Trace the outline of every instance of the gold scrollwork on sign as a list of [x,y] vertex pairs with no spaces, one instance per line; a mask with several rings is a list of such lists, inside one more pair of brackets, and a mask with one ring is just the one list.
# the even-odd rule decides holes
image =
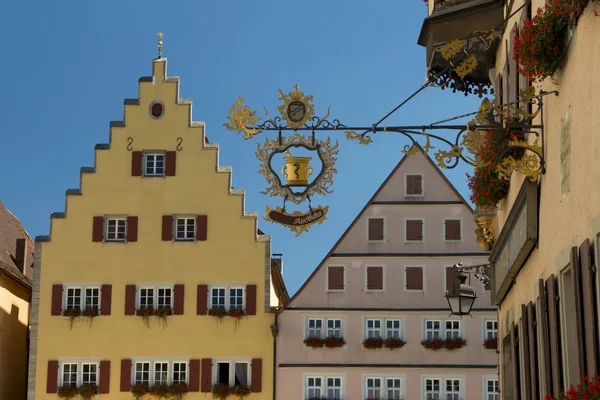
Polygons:
[[445,60],[448,60],[453,57],[461,51],[464,47],[464,43],[461,39],[456,39],[452,41],[443,46],[441,50],[440,49],[440,53]]
[[352,130],[348,130],[350,131],[345,132],[347,140],[358,140],[359,144],[368,145],[372,142],[372,138],[371,137],[367,137],[366,138],[364,134],[359,134]]
[[314,114],[314,105],[310,103],[313,99],[313,95],[304,95],[304,93],[299,91],[299,85],[294,85],[295,90],[286,96],[280,88],[279,90],[280,96],[279,100],[283,101],[284,104],[278,106],[278,109],[283,118],[291,128],[298,128],[304,125]]
[[517,161],[511,156],[504,158],[500,164],[496,168],[499,177],[508,180],[514,171],[519,171],[526,176],[533,182],[537,181],[541,172],[538,156],[534,154],[527,154]]
[[457,67],[455,69],[456,74],[462,79],[464,79],[466,75],[470,74],[472,72],[477,68],[478,64],[478,63],[477,59],[475,55],[471,54]]
[[452,158],[460,157],[462,153],[462,148],[455,145],[453,145],[450,151],[441,150],[441,149],[436,152],[435,155],[436,160],[439,167],[444,169],[448,168],[447,162],[451,162]]
[[256,122],[262,119],[256,115],[256,111],[252,111],[249,106],[242,105],[244,98],[239,96],[237,102],[230,108],[230,114],[226,119],[231,123],[224,123],[223,125],[230,130],[235,131],[239,134],[243,132],[246,141],[262,131],[260,129],[252,128],[248,128],[251,126],[255,126]]
[[266,216],[262,219],[283,225],[287,227],[298,236],[303,232],[307,232],[311,226],[317,223],[320,225],[327,219],[326,216],[329,206],[312,208],[307,212],[296,211],[292,213],[288,213],[282,208],[278,206],[274,209],[270,209],[269,206],[266,206]]

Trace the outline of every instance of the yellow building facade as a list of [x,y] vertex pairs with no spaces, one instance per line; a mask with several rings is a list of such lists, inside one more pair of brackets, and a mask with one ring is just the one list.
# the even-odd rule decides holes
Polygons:
[[[216,384],[249,387],[249,400],[272,399],[273,365],[272,307],[278,304],[272,276],[271,261],[270,237],[257,230],[257,214],[244,211],[244,191],[231,188],[231,168],[218,166],[218,145],[206,141],[204,123],[191,120],[191,100],[179,98],[179,78],[166,76],[167,60],[159,57],[152,63],[152,76],[139,78],[139,99],[125,99],[125,121],[110,122],[110,144],[95,145],[95,168],[82,168],[80,189],[68,189],[65,212],[51,215],[51,236],[36,238],[36,255],[31,353],[28,399],[58,399],[57,392],[64,386],[79,387],[94,383],[101,394],[116,400],[134,399],[132,392],[142,386],[185,384],[190,390],[185,399],[206,399]],[[246,315],[238,319],[229,315],[230,310],[243,310]],[[78,316],[77,308],[87,315],[100,314],[94,317]]]

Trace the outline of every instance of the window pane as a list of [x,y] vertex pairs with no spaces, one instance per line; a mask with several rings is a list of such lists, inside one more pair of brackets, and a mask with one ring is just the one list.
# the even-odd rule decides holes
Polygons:
[[135,384],[144,384],[149,385],[150,381],[150,363],[148,362],[138,362],[137,364],[136,362],[135,373]]
[[82,384],[97,384],[97,364],[82,364]]
[[216,308],[225,309],[225,288],[212,288],[211,293],[212,308]]
[[243,309],[243,301],[244,295],[243,297],[244,292],[243,288],[230,288],[229,291],[229,303],[230,309]]
[[341,320],[337,319],[328,319],[327,322],[327,336],[330,337],[337,337],[337,338],[341,337]]
[[163,307],[167,307],[171,308],[172,306],[172,292],[171,288],[159,288],[158,291],[158,298],[157,305],[159,308]]
[[308,378],[307,381],[307,389],[308,397],[320,397],[321,395],[321,391],[322,379],[320,378]]
[[65,309],[81,308],[81,288],[68,288],[67,291],[66,305]]
[[99,310],[99,293],[100,289],[98,288],[86,288],[85,291],[85,308],[92,308],[96,310]]
[[193,218],[177,218],[176,222],[177,226],[176,233],[176,240],[193,240],[195,237],[195,226],[196,220]]
[[187,363],[176,362],[174,363],[173,364],[173,375],[172,382],[173,384],[180,383],[186,383],[187,379],[186,373],[187,371]]
[[322,336],[322,320],[318,319],[309,319],[308,322],[308,337],[312,337],[319,338]]
[[154,365],[154,384],[167,384],[168,380],[168,363],[164,362],[156,362]]
[[386,320],[386,338],[400,338],[400,321],[398,320]]
[[229,371],[230,363],[217,363],[217,383],[225,384],[228,385],[230,384],[229,379]]
[[381,321],[379,320],[374,320],[370,319],[372,320],[367,320],[366,326],[367,326],[366,338],[378,338],[382,336],[381,333]]
[[140,290],[140,308],[153,308],[154,304],[154,289],[152,288],[143,288],[141,289]]
[[77,385],[77,364],[72,363],[74,364],[63,364],[63,386],[67,386],[76,387]]
[[234,363],[234,385],[239,385],[248,386],[248,364],[246,363]]

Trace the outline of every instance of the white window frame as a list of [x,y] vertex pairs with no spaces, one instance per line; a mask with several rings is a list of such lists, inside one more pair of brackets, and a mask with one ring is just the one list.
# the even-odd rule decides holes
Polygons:
[[[182,361],[172,361],[171,365],[172,369],[170,376],[171,380],[171,384],[178,383],[183,383],[187,384],[189,381],[189,367],[188,362]],[[182,371],[181,368],[177,371],[180,375],[180,377],[183,372],[185,375],[185,379],[183,380],[179,379],[178,382],[175,382],[174,376],[176,372],[175,370],[175,364],[180,365],[185,365],[185,371]]]
[[[461,321],[459,320],[446,319],[444,322],[444,339],[452,339],[461,338],[462,326]],[[456,336],[448,337],[449,333],[456,334]],[[448,324],[452,324],[450,328],[449,329]]]
[[[166,151],[154,151],[151,150],[143,152],[143,177],[164,177],[166,170]],[[156,173],[156,156],[162,156],[163,160],[162,174]],[[148,156],[154,157],[153,165],[154,164],[152,173],[148,173],[147,164],[148,160]]]
[[[383,243],[387,242],[387,218],[384,216],[369,216],[367,217],[366,230],[366,242],[369,243]],[[383,219],[383,240],[370,240],[369,235],[369,224],[371,219]]]
[[[197,228],[198,230],[197,223],[198,215],[192,214],[175,214],[173,217],[173,225],[172,229],[173,233],[173,240],[177,242],[193,242],[197,241]],[[188,220],[193,219],[193,238],[178,238],[178,220]],[[187,228],[184,234],[187,235],[188,231],[187,232]],[[188,227],[186,222],[186,228]]]
[[[406,217],[405,216],[403,225],[404,241],[405,244],[424,244],[425,242],[425,236],[426,232],[425,227],[425,218],[423,217]],[[422,238],[420,241],[414,240],[408,240],[407,237],[407,221],[421,221],[422,223]]]
[[225,289],[225,310],[230,310],[231,306],[230,289],[242,289],[242,308],[245,312],[246,308],[246,284],[233,284],[229,285],[225,284],[215,284],[208,287],[208,295],[209,297],[208,301],[209,309],[216,307],[213,305],[213,297],[212,295],[213,289]]
[[[409,292],[420,292],[424,293],[426,290],[427,281],[426,276],[426,265],[424,264],[404,264],[404,291]],[[422,290],[412,289],[408,289],[407,286],[407,267],[418,267],[422,268],[423,289]]]
[[368,379],[379,379],[381,384],[380,389],[380,395],[379,399],[388,399],[387,391],[391,388],[388,385],[388,380],[391,379],[396,380],[400,380],[400,399],[405,400],[406,398],[406,374],[362,374],[362,380],[363,394],[365,399],[368,398],[368,386],[367,388]]
[[[444,398],[448,398],[449,395],[453,395],[451,400],[462,400],[463,398],[464,387],[460,379],[451,377],[444,377],[443,381],[444,389],[443,387],[444,393]],[[459,386],[458,392],[453,388],[457,381]],[[448,381],[450,381],[452,388],[448,391]]]
[[320,392],[319,396],[324,398],[328,398],[328,379],[340,379],[340,399],[346,399],[346,373],[329,373],[325,374],[321,373],[314,373],[309,372],[303,373],[302,380],[303,378],[302,389],[302,399],[309,399],[308,382],[309,378],[321,379]]
[[[326,292],[333,293],[341,293],[346,291],[346,289],[347,273],[346,275],[347,270],[345,265],[333,264],[331,265],[327,265],[326,272],[325,282],[325,286]],[[331,267],[342,267],[343,269],[343,289],[329,289],[329,268]]]
[[[324,386],[325,390],[324,392],[325,396],[329,399],[337,399],[342,400],[343,398],[343,391],[344,385],[343,380],[341,376],[327,376],[326,378],[325,376]],[[332,389],[339,389],[339,397],[329,397],[329,390]],[[328,381],[332,379],[334,380],[339,379],[340,383],[339,386],[335,385],[335,381],[331,387]]]
[[174,364],[178,363],[186,365],[185,384],[189,384],[189,370],[190,358],[170,357],[162,357],[144,358],[140,357],[138,358],[132,358],[131,377],[130,383],[133,385],[136,384],[136,379],[137,363],[149,363],[149,386],[153,386],[155,382],[156,363],[167,363],[167,380],[166,384],[173,384]]
[[[326,321],[322,318],[307,318],[306,321],[305,328],[306,332],[305,334],[305,338],[321,338],[324,336],[324,332],[325,328],[322,324]],[[319,331],[319,335],[310,335],[311,331],[311,330],[317,332],[315,331]],[[309,326],[311,321],[315,321],[314,325],[313,327]],[[320,326],[317,326],[317,322],[320,322]]]
[[[372,338],[384,338],[384,320],[381,318],[373,318],[367,317],[364,321],[364,325],[365,329],[363,330],[365,339]],[[373,326],[371,329],[369,326],[369,322],[373,322]],[[373,333],[373,336],[369,337],[369,333]],[[379,328],[375,327],[378,322],[379,324]],[[379,334],[377,335],[374,334]]]
[[153,296],[152,294],[153,299],[152,308],[154,309],[158,309],[159,289],[170,289],[171,293],[171,302],[168,307],[172,309],[174,308],[174,284],[160,283],[162,284],[146,284],[137,286],[136,297],[136,309],[141,308],[141,293],[143,289],[153,289]]
[[[379,331],[380,336],[383,340],[394,337],[388,335],[387,323],[397,321],[399,322],[399,330],[398,328],[399,339],[403,339],[404,335],[404,316],[390,316],[382,315],[380,316],[365,316],[363,319],[363,340],[368,338],[369,331]],[[380,321],[380,328],[369,328],[368,321]]]
[[340,337],[345,338],[345,320],[343,315],[327,315],[329,316],[321,315],[306,315],[304,321],[304,332],[303,336],[305,339],[308,338],[309,330],[315,328],[309,328],[309,320],[321,320],[322,325],[321,330],[321,336],[312,336],[324,339],[328,336],[328,321],[333,320],[340,320]]
[[[482,397],[484,400],[499,400],[500,398],[500,393],[499,380],[498,376],[483,376],[482,379],[482,388],[483,390]],[[495,392],[489,392],[488,387],[488,382],[490,382],[491,381],[495,381],[495,386],[498,390],[494,393]],[[494,397],[490,399],[490,396],[496,396]]]
[[[404,196],[407,197],[414,197],[412,198],[419,197],[424,197],[424,174],[422,173],[405,173],[404,176]],[[409,175],[412,176],[420,176],[421,178],[421,193],[419,194],[408,194],[407,191],[407,178]]]
[[[104,215],[104,224],[103,228],[104,236],[104,242],[117,243],[127,243],[128,225],[128,217],[125,215]],[[117,221],[115,226],[115,230],[116,238],[109,238],[109,227],[110,221]],[[123,239],[118,239],[119,221],[124,221],[124,235]]]
[[63,289],[62,310],[67,310],[67,301],[69,289],[80,289],[81,293],[79,297],[80,299],[80,310],[84,310],[88,307],[86,295],[86,289],[98,289],[98,315],[100,315],[102,304],[102,284],[98,283],[65,283],[63,285]]
[[[341,318],[327,318],[326,321],[326,325],[327,323],[325,335],[327,337],[334,337],[339,338],[344,337],[343,334],[343,323]],[[339,330],[339,336],[336,336],[335,333],[338,332]],[[336,322],[339,322],[339,327],[336,326]],[[329,334],[333,331],[333,335]],[[334,326],[329,326],[332,325]]]
[[[364,281],[365,283],[364,288],[365,292],[385,292],[386,284],[386,266],[383,264],[366,264],[364,270]],[[371,267],[381,267],[382,269],[382,289],[369,289],[368,286],[368,268]]]
[[393,332],[397,330],[398,332],[398,337],[399,339],[403,339],[403,319],[401,318],[389,318],[384,320],[384,328],[383,326],[384,334],[383,336],[385,339],[394,338],[393,333],[392,336],[388,335],[388,328],[387,326],[388,322],[396,322],[396,320],[399,324],[399,328],[397,329],[393,327],[391,329],[392,333]]
[[[423,377],[423,389],[422,391],[424,400],[430,400],[435,399],[434,395],[438,397],[438,399],[442,400],[444,396],[444,386],[443,388],[444,379],[441,377]],[[438,390],[435,390],[435,381],[438,381]],[[430,385],[431,389],[428,389],[428,381],[431,381]],[[431,394],[432,395],[430,398],[427,396]]]
[[[442,319],[428,318],[424,319],[423,328],[423,339],[425,340],[442,339],[445,337],[444,334],[444,322]],[[439,324],[439,328],[435,329],[432,323],[432,328],[428,328],[427,325],[428,322],[438,322]],[[436,339],[433,333],[437,331],[439,331],[439,335]],[[432,332],[432,338],[428,338],[428,337],[427,333]]]
[[82,358],[76,359],[66,358],[64,359],[60,358],[59,363],[58,386],[64,386],[64,366],[68,364],[73,364],[77,365],[76,380],[76,386],[79,387],[83,384],[83,365],[95,365],[96,369],[96,378],[95,382],[88,382],[93,384],[99,385],[100,377],[100,359],[94,358]]
[[[491,339],[487,337],[489,332],[490,333],[494,334],[493,337],[494,338],[498,339],[498,323],[497,319],[488,318],[484,318],[483,321],[483,340]],[[488,322],[495,323],[495,329],[489,329],[488,326]]]
[[423,316],[422,319],[423,336],[422,337],[423,340],[427,340],[427,332],[428,330],[426,326],[427,321],[440,321],[440,334],[439,339],[446,339],[446,321],[458,321],[459,325],[459,338],[465,338],[465,324],[463,324],[461,319],[457,318],[451,318],[436,316]]
[[[463,243],[464,233],[464,222],[462,217],[444,217],[442,223],[442,231],[443,239],[444,243]],[[460,224],[460,239],[458,240],[447,240],[446,237],[446,222],[447,220],[454,221],[454,220],[458,220]]]
[[[439,380],[440,384],[439,399],[442,400],[446,400],[448,394],[458,394],[458,398],[461,400],[465,399],[465,392],[466,388],[465,383],[465,375],[457,375],[425,374],[421,376],[421,391],[423,400],[427,400],[426,386],[427,380],[431,379],[435,380]],[[458,393],[448,392],[446,390],[446,380],[458,380],[459,382],[460,388]]]
[[[152,364],[152,369],[151,367],[152,375],[152,379],[153,385],[158,384],[169,384],[170,377],[172,380],[170,365],[171,364],[167,361],[154,361]],[[158,366],[161,366],[161,369],[160,373],[166,374],[166,378],[164,381],[161,379],[157,379]],[[166,370],[162,369],[163,366],[166,366]]]
[[235,382],[235,363],[243,363],[247,364],[247,386],[251,388],[252,380],[252,359],[249,357],[235,357],[231,358],[213,358],[212,363],[212,383],[217,384],[218,366],[219,363],[229,363],[229,385],[233,386]]

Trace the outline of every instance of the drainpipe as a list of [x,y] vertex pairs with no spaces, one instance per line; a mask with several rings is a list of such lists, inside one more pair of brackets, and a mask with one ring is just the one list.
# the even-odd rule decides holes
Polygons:
[[278,316],[281,309],[282,308],[278,307],[275,313],[275,323],[271,327],[272,334],[273,338],[273,400],[276,400],[276,381],[277,381],[276,377],[277,369],[276,371],[277,359],[277,339],[279,331],[278,320]]

